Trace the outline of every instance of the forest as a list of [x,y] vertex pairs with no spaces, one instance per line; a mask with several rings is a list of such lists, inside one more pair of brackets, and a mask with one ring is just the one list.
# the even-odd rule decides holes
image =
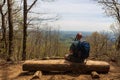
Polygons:
[[[30,5],[32,6],[27,6],[27,2],[22,3],[24,4],[23,7],[20,5],[18,5],[18,2],[13,0],[13,1],[2,0],[0,6],[1,17],[0,24],[1,22],[1,27],[0,34],[1,32],[0,39],[0,57],[3,59],[7,60],[11,59],[14,61],[29,59],[39,59],[43,57],[61,56],[62,57],[68,52],[70,44],[70,41],[72,41],[75,35],[73,37],[72,35],[72,31],[70,35],[67,35],[67,38],[65,41],[62,40],[60,36],[63,35],[65,39],[66,37],[64,34],[60,34],[60,30],[52,27],[47,24],[43,25],[35,25],[31,23],[35,21],[31,19],[32,20],[27,19],[27,17],[29,14],[30,9],[34,6],[37,1],[38,0],[32,1],[34,2]],[[120,58],[118,41],[119,37],[119,27],[116,27],[118,26],[116,22],[116,26],[115,25],[111,25],[111,32],[104,32],[106,31],[98,32],[92,32],[92,34],[90,35],[84,35],[86,39],[91,45],[91,57],[96,58],[101,58],[99,59],[105,58],[103,59],[110,60],[115,59],[115,61],[119,62],[119,56]],[[103,3],[100,4],[104,4],[107,9],[107,5]],[[43,27],[41,29],[41,26],[45,26]],[[114,3],[113,6],[114,8]],[[114,35],[109,35],[112,34]],[[113,36],[112,38],[110,37]],[[103,56],[105,57],[100,57]]]
[[[48,57],[63,57],[66,55],[65,54],[69,53],[69,48],[77,33],[75,30],[75,32],[69,31],[70,32],[64,31],[63,32],[58,28],[54,28],[54,27],[47,24],[47,20],[53,20],[53,21],[58,19],[59,20],[57,16],[56,16],[52,18],[44,18],[38,19],[30,16],[31,14],[32,7],[34,7],[38,0],[32,0],[34,1],[30,4],[27,3],[28,0],[1,0],[0,3],[0,60],[4,60],[8,62],[10,61],[15,62],[34,59],[37,60]],[[83,34],[85,40],[89,42],[91,47],[89,59],[94,60],[103,60],[109,62],[113,62],[118,66],[120,66],[120,4],[119,0],[95,0],[96,4],[100,4],[102,5],[106,15],[109,17],[113,17],[115,21],[115,23],[110,26],[111,31],[109,32],[104,31],[98,32],[83,32],[80,30]],[[41,21],[46,21],[46,23],[44,24],[36,24],[34,23],[36,20],[41,23],[43,22]],[[48,1],[46,0],[40,0],[43,1]],[[53,1],[55,0],[51,0],[49,1]],[[32,12],[35,14],[37,13]]]

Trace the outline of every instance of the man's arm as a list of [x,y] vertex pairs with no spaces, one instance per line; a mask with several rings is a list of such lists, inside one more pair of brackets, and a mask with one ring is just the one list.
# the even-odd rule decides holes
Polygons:
[[72,43],[70,47],[69,52],[71,54],[73,54],[74,50],[74,44]]

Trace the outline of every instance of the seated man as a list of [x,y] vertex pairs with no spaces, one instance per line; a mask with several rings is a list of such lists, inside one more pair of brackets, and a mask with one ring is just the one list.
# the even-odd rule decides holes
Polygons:
[[[90,55],[87,55],[87,57],[83,55],[85,55],[87,54],[85,53],[89,54],[89,50],[88,51],[86,50],[85,52],[84,45],[87,45],[90,50],[89,44],[90,43],[88,43],[85,41],[82,42],[80,41],[82,37],[82,34],[80,33],[79,32],[76,36],[75,40],[70,47],[70,51],[69,49],[70,53],[65,56],[65,59],[69,61],[74,62],[83,63],[85,59],[86,58]],[[86,51],[87,51],[88,52],[86,52]]]

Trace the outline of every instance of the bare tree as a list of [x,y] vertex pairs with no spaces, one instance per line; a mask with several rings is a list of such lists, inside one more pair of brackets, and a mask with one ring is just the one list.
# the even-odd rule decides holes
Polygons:
[[[36,18],[35,20],[35,18],[28,21],[28,12],[35,13],[30,11],[31,9],[35,4],[38,0],[34,0],[32,4],[28,7],[27,0],[24,0],[23,3],[24,6],[23,9],[24,7],[23,12],[23,18],[24,16],[23,23],[24,21],[23,26],[23,47],[22,56],[22,60],[25,60],[26,58],[26,48],[27,34],[27,28],[29,23],[30,25],[30,21],[33,20],[46,21],[55,21],[60,17],[56,16],[51,18],[38,18],[40,19]],[[55,0],[40,0],[43,1],[47,1],[50,2]],[[41,13],[36,13],[39,14]]]
[[117,21],[118,26],[117,27],[115,26],[118,31],[119,29],[118,34],[119,35],[115,37],[117,37],[116,40],[116,49],[119,50],[120,48],[120,1],[118,0],[96,0],[94,1],[98,1],[98,3],[102,4],[105,11],[107,15],[112,17],[115,18],[116,22]]
[[2,29],[2,39],[0,40],[5,40],[6,30],[5,21],[5,17],[7,13],[8,12],[3,13],[3,8],[6,2],[6,0],[5,0],[1,3],[3,4],[0,4],[0,11],[1,15],[2,27],[1,25]]
[[37,1],[38,0],[34,0],[34,1],[30,6],[28,9],[27,0],[24,0],[23,3],[24,7],[23,5],[23,23],[24,21],[23,26],[23,49],[22,56],[22,60],[26,60],[26,48],[27,34],[27,28],[28,26],[27,21],[27,15],[30,10],[34,5]]
[[108,47],[108,40],[109,42],[108,38],[109,38],[108,34],[107,34],[104,32],[100,33],[96,32],[93,32],[91,35],[86,38],[88,42],[89,40],[91,47],[91,56],[96,58],[100,58],[101,54],[102,56],[107,55],[108,51],[107,53]]
[[5,19],[7,12],[8,11],[4,12],[3,11],[3,7],[5,6],[6,0],[3,0],[2,3],[1,5],[0,3],[0,10],[2,25],[1,23],[2,35],[1,41],[3,41],[5,50],[5,52],[7,52],[7,48],[6,37],[6,22],[5,24],[6,20]]
[[8,56],[8,61],[11,60],[10,58],[12,54],[13,50],[13,23],[12,10],[12,0],[7,0],[8,14],[8,20],[9,34],[9,43]]

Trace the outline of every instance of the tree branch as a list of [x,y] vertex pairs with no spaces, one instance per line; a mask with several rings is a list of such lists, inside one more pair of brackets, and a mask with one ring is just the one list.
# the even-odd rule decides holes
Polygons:
[[3,2],[4,3],[0,4],[0,13],[1,11],[3,15],[2,8],[4,6],[6,2],[6,0],[3,0]]
[[19,13],[17,12],[21,11],[21,7],[20,9],[16,9],[13,14],[13,15]]
[[37,1],[38,0],[35,0],[27,10],[27,12],[30,11],[30,10],[34,5]]
[[3,0],[3,4],[0,6],[3,7],[5,5],[6,1],[7,0]]
[[103,4],[109,8],[116,10],[115,9],[114,7],[112,7],[113,2],[110,2],[102,1],[97,2]]

